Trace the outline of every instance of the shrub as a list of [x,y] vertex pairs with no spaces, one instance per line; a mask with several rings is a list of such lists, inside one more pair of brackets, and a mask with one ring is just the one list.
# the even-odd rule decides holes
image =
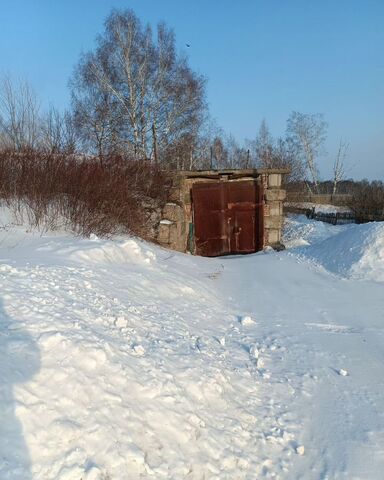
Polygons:
[[353,189],[352,199],[349,206],[355,214],[357,221],[384,220],[384,183],[380,181],[376,181],[368,182],[367,179],[354,184]]
[[153,239],[155,235],[153,227],[167,196],[167,180],[165,174],[148,161],[131,160],[117,155],[104,157],[102,163],[97,159],[83,156],[47,154],[30,150],[20,153],[9,151],[0,153],[0,198],[17,214],[27,213],[28,220],[31,225],[38,228],[56,228],[63,226],[83,235],[94,233],[100,236],[109,236],[116,233],[132,233],[148,239]]

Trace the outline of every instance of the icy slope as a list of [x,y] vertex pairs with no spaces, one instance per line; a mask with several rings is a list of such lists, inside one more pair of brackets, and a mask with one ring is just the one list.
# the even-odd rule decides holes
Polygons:
[[[313,267],[299,249],[288,252],[213,259],[198,258],[166,251],[128,237],[115,240],[80,239],[61,233],[39,236],[7,225],[0,232],[0,418],[0,480],[245,479],[380,479],[383,470],[384,410],[384,386],[382,380],[384,341],[384,300],[382,284],[339,279]],[[307,253],[318,247],[306,246]]]

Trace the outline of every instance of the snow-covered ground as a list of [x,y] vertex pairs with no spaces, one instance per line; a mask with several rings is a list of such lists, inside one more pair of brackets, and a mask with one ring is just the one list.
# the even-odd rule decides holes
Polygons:
[[245,256],[208,259],[173,253],[131,238],[108,240],[75,238],[66,233],[34,234],[4,222],[0,229],[0,480],[257,479],[383,479],[384,463],[384,224],[333,226],[307,220],[304,216],[291,216],[287,223],[287,244],[291,247],[284,252],[268,252]]
[[302,210],[310,210],[314,209],[315,213],[350,213],[351,209],[346,206],[337,206],[330,204],[318,204],[310,202],[284,202],[285,207],[289,207]]

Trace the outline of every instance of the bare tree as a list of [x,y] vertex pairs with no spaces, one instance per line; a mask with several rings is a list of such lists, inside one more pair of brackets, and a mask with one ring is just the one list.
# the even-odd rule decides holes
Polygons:
[[44,117],[43,122],[41,128],[42,132],[42,136],[41,141],[44,150],[50,153],[57,153],[61,152],[62,148],[63,138],[63,123],[62,118],[58,110],[53,107],[51,107],[48,112]]
[[113,150],[131,154],[137,158],[151,158],[156,162],[170,162],[170,156],[175,154],[175,148],[180,156],[179,164],[186,165],[191,164],[196,140],[196,135],[202,122],[205,107],[203,78],[193,72],[188,65],[187,59],[176,54],[174,33],[163,24],[157,27],[157,37],[154,41],[149,25],[143,26],[132,10],[113,10],[105,22],[105,32],[99,37],[96,50],[83,56],[74,74],[71,84],[75,120],[85,144],[100,152]]
[[226,165],[228,160],[228,152],[225,147],[222,139],[220,136],[216,136],[214,139],[212,147],[212,154],[213,160],[217,169],[219,169]]
[[300,153],[295,142],[290,138],[279,138],[275,139],[271,134],[265,119],[263,119],[261,123],[257,137],[253,140],[246,141],[251,153],[251,163],[257,167],[266,168],[270,168],[289,169],[291,173],[284,179],[288,182],[294,182],[302,180],[304,175],[304,171],[303,164],[300,157]]
[[261,123],[257,137],[253,140],[249,142],[251,153],[252,151],[252,157],[254,164],[260,167],[267,168],[271,168],[273,160],[273,143],[274,141],[270,133],[267,123],[264,118]]
[[239,168],[243,169],[249,167],[249,157],[248,150],[240,145],[232,134],[225,137],[225,141],[224,143],[227,154],[227,159],[225,167],[228,168]]
[[77,148],[78,139],[75,126],[72,118],[69,112],[60,113],[55,107],[50,107],[47,113],[42,117],[41,124],[40,147],[44,152],[55,154],[57,153],[72,154],[76,152]]
[[18,151],[25,149],[32,149],[37,147],[39,141],[40,125],[40,109],[35,95],[31,87],[24,81],[12,82],[10,76],[5,76],[0,82],[0,133],[1,147],[11,149]]
[[195,136],[195,140],[193,154],[193,161],[190,165],[190,169],[209,169],[214,167],[213,150],[213,146],[215,138],[219,138],[222,139],[223,135],[223,131],[217,124],[215,120],[206,112],[204,119]]
[[73,123],[78,133],[83,150],[92,154],[95,154],[102,158],[109,154],[118,153],[124,150],[127,152],[128,148],[124,149],[123,142],[119,133],[119,110],[115,104],[112,97],[109,93],[93,87],[88,78],[89,70],[89,65],[80,64],[79,67],[79,72],[71,82],[72,92],[72,110]]
[[303,180],[305,172],[305,169],[298,153],[296,145],[289,139],[278,138],[273,146],[272,157],[270,168],[290,169],[290,173],[286,176],[284,176],[284,180],[286,183],[299,182]]
[[[318,157],[322,151],[326,136],[327,124],[323,119],[322,114],[305,114],[298,112],[292,112],[287,122],[287,134],[289,139],[296,145],[297,149],[301,156],[307,172],[308,172],[310,179],[314,186],[315,192],[319,194],[319,176],[317,164]],[[308,182],[307,182],[309,190],[312,191]]]
[[338,183],[345,179],[345,160],[347,155],[348,147],[349,149],[349,144],[340,140],[338,150],[333,167],[333,192],[332,190],[333,195],[337,193]]

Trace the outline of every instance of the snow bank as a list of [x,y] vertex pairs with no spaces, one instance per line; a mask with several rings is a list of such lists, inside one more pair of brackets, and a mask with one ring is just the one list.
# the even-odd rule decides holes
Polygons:
[[343,277],[379,281],[384,281],[384,222],[373,222],[360,225],[345,225],[343,230],[332,236],[301,251],[304,256],[321,265],[326,269]]
[[90,240],[84,240],[77,246],[60,251],[61,254],[68,254],[70,259],[74,261],[79,261],[85,263],[95,263],[99,264],[104,263],[125,264],[129,263],[134,264],[144,264],[149,265],[154,261],[156,257],[155,253],[140,240],[131,238],[112,241],[99,239],[95,236],[91,236]]
[[349,225],[339,225],[335,226],[324,222],[307,219],[305,215],[293,215],[293,214],[286,217],[284,226],[283,237],[283,242],[286,248],[290,249],[302,246],[306,246],[314,244],[324,240],[346,230]]
[[364,280],[384,281],[384,222],[375,222],[359,225],[353,224],[339,225],[335,226],[324,222],[308,219],[303,215],[289,215],[285,220],[283,241],[290,254],[310,261],[321,266],[327,270],[340,276]]

